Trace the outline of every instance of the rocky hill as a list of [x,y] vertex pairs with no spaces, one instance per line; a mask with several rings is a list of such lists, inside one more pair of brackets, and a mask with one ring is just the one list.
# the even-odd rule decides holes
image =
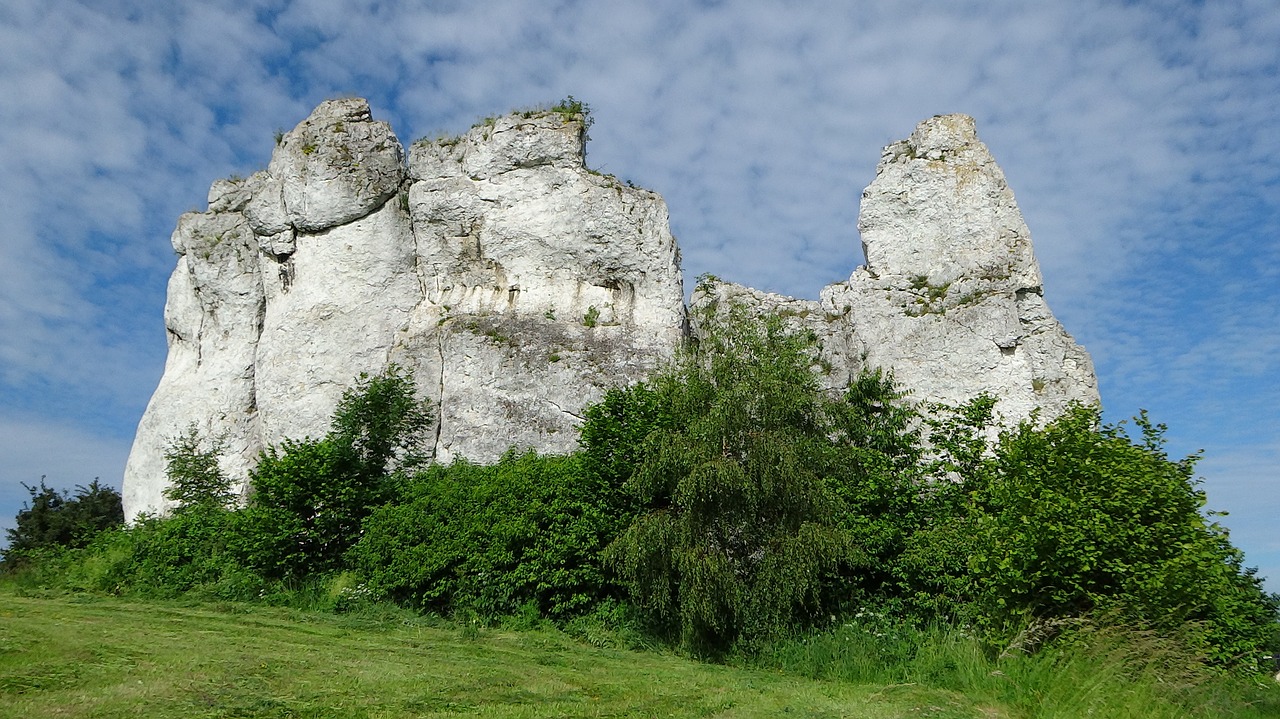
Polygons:
[[[123,480],[126,515],[164,510],[164,448],[187,425],[225,439],[224,470],[242,481],[262,448],[288,437],[319,436],[342,393],[360,372],[378,372],[393,362],[409,370],[437,416],[435,457],[492,460],[512,445],[560,453],[574,449],[579,412],[610,387],[640,380],[669,359],[688,331],[678,251],[661,196],[586,169],[584,118],[570,108],[514,114],[482,122],[461,137],[417,142],[406,152],[387,123],[374,120],[364,99],[326,101],[279,141],[267,169],[246,179],[214,182],[206,212],[183,214],[171,240],[179,259],[169,284],[165,315],[170,349],[164,375],[141,420]],[[961,401],[985,390],[997,395],[1002,420],[1016,422],[1038,407],[1047,419],[1073,400],[1098,401],[1089,355],[1064,332],[1045,304],[1028,230],[997,165],[965,115],[926,119],[908,139],[888,146],[864,199],[859,222],[867,262],[847,282],[825,287],[818,302],[786,298],[719,281],[702,282],[693,295],[694,304],[740,301],[814,330],[822,343],[835,388],[865,366],[890,368],[921,400]]]

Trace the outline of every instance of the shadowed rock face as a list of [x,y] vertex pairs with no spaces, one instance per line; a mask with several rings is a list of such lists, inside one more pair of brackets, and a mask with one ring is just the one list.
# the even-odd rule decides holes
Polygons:
[[[437,459],[493,460],[512,445],[548,452],[573,451],[581,412],[608,388],[641,380],[670,358],[684,335],[685,317],[678,253],[661,197],[585,169],[583,122],[554,112],[519,113],[485,122],[461,137],[416,143],[406,154],[388,124],[373,120],[365,100],[326,101],[280,141],[266,170],[242,181],[215,181],[206,212],[182,215],[172,240],[179,257],[165,305],[170,350],[164,375],[140,423],[123,484],[126,516],[166,510],[164,448],[188,424],[225,441],[224,469],[242,485],[261,448],[288,437],[321,436],[342,393],[360,372],[376,373],[393,362],[409,370],[438,418],[434,449]],[[927,119],[908,139],[886,147],[875,181],[866,189],[859,223],[868,262],[847,281],[823,289],[820,301],[794,300],[719,281],[704,282],[694,291],[694,305],[733,301],[782,315],[819,336],[832,388],[868,366],[890,368],[918,399],[959,402],[983,391],[994,393],[1004,422],[1016,422],[1040,407],[1042,418],[1056,417],[1070,400],[1098,401],[1090,358],[1062,329],[1044,303],[1029,234],[1001,173],[965,115]]]

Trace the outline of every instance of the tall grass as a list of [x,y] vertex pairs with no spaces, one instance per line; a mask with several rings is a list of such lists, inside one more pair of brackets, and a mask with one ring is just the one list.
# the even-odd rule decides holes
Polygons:
[[1035,631],[1021,633],[1012,646],[995,648],[960,628],[942,625],[919,629],[865,613],[840,626],[803,638],[774,643],[741,662],[806,677],[862,684],[917,685],[953,691],[980,702],[1015,710],[1022,716],[1050,719],[1087,716],[1152,719],[1202,717],[1280,717],[1280,688],[1267,678],[1250,679],[1211,669],[1193,649],[1178,641],[1136,627],[1081,621],[1069,626],[1054,642],[1042,648],[1024,640]]

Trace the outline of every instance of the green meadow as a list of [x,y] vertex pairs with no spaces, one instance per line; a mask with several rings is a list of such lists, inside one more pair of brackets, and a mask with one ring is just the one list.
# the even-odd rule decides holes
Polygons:
[[0,716],[33,719],[48,717],[181,717],[364,718],[481,716],[488,717],[996,717],[1017,715],[952,692],[911,684],[878,686],[809,679],[783,673],[702,663],[668,653],[590,647],[554,630],[505,630],[469,627],[392,611],[385,615],[337,615],[249,605],[220,604],[189,606],[82,596],[24,597],[4,592],[0,612]]

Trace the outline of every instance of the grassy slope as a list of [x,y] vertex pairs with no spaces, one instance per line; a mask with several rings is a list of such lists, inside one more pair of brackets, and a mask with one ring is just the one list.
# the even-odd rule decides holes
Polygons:
[[86,597],[30,598],[0,593],[0,717],[362,717],[511,717],[706,716],[729,717],[1007,717],[996,707],[982,707],[958,694],[914,686],[859,686],[702,664],[662,653],[640,653],[589,648],[555,632],[466,631],[414,621],[385,621],[232,605],[194,607]]

